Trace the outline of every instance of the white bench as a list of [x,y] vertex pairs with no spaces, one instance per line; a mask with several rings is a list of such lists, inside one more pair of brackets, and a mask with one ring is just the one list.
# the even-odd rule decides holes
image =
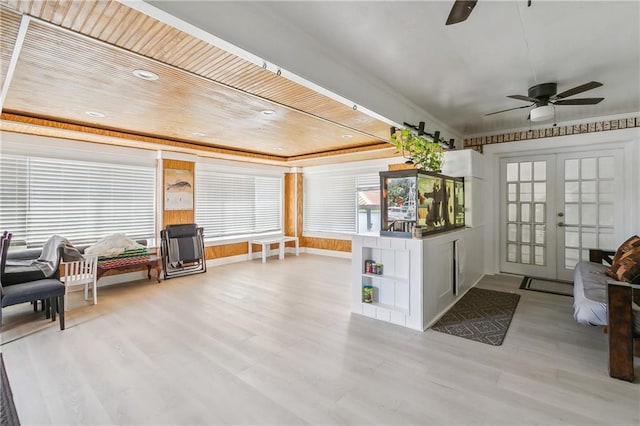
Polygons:
[[295,253],[297,257],[299,254],[299,244],[298,237],[290,236],[280,236],[271,238],[248,240],[248,257],[250,261],[252,258],[252,248],[253,244],[262,245],[262,262],[266,264],[266,259],[269,254],[271,244],[279,243],[279,259],[284,259],[284,253],[285,243],[291,241],[295,242]]

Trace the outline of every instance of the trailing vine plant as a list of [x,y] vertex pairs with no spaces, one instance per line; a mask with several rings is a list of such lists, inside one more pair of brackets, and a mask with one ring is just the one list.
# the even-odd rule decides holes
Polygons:
[[413,131],[406,129],[398,129],[396,133],[392,134],[391,139],[397,149],[402,151],[402,153],[408,152],[412,161],[421,169],[425,170],[441,172],[444,156],[444,150],[438,143],[430,140],[423,136],[415,134]]

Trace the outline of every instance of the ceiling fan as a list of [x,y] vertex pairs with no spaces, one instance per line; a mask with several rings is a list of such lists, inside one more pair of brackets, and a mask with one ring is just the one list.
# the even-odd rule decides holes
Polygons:
[[[470,15],[476,4],[478,0],[456,0],[453,5],[449,15],[446,22],[446,25],[450,25],[459,23],[465,21]],[[531,0],[527,0],[527,6],[530,7],[531,5]]]
[[598,82],[592,81],[556,94],[557,88],[557,83],[547,83],[535,85],[528,89],[528,96],[520,95],[510,95],[506,97],[529,102],[531,104],[485,114],[487,116],[518,109],[534,107],[530,112],[528,119],[532,121],[544,121],[554,116],[554,106],[571,105],[596,105],[605,98],[590,98],[564,99],[566,98],[604,85]]

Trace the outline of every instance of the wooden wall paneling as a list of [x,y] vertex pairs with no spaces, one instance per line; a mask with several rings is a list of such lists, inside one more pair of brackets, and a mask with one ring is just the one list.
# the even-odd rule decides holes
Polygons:
[[[241,242],[237,243],[234,243],[222,245],[211,246],[205,247],[205,255],[206,259],[210,259],[227,257],[241,255],[246,255],[248,252],[248,247],[246,242]],[[258,247],[259,246],[254,246],[254,252]]]
[[302,247],[345,252],[351,252],[351,240],[340,240],[323,238],[307,237],[302,237],[300,242]]
[[[170,224],[195,223],[195,214],[194,210],[168,210],[164,209],[163,214],[163,228]],[[163,159],[163,169],[176,169],[189,170],[194,172],[194,200],[195,198],[195,163],[186,161]],[[163,195],[166,185],[164,178],[164,173],[162,179]],[[164,195],[163,197],[163,209],[164,207]]]
[[[290,236],[295,236],[300,237],[302,233],[302,218],[303,214],[302,205],[302,173],[296,172],[292,173],[285,173],[284,182],[284,234]],[[287,242],[285,247],[295,247],[295,242]]]
[[[255,159],[251,162],[270,163],[281,165],[286,160],[284,157],[239,151],[225,148],[197,145],[192,143],[129,133],[113,130],[109,130],[75,124],[8,113],[3,112],[0,116],[4,130],[43,136],[69,138],[81,141],[114,144],[113,139],[121,139],[128,142],[124,142],[120,145],[126,146],[141,147],[134,142],[145,142],[151,144],[183,149],[196,150],[202,153],[219,154],[215,156],[219,158],[241,156],[246,160]],[[157,146],[149,149],[157,149]]]

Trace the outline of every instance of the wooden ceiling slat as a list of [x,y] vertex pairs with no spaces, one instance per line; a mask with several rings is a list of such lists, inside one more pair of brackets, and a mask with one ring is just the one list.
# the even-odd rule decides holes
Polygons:
[[2,6],[0,9],[0,62],[0,87],[3,87],[6,79],[10,62],[13,55],[13,52],[20,26],[21,18],[20,14]]
[[118,7],[118,3],[107,3],[102,12],[100,19],[93,27],[90,32],[86,33],[88,35],[97,39],[104,39],[108,37],[108,30],[110,33],[111,29],[109,23],[116,22],[120,22],[118,17],[124,16],[122,12],[126,12],[125,8]]
[[135,50],[144,56],[158,59],[150,52],[157,51],[157,46],[161,47],[171,43],[171,35],[177,34],[170,27],[158,23],[155,26],[153,33],[153,37],[145,37],[143,45],[141,39],[141,44],[139,48]]
[[154,46],[158,39],[161,39],[168,30],[167,26],[157,21],[153,21],[152,24],[139,40],[131,46],[130,50],[137,52],[145,56],[149,56],[148,51]]
[[48,21],[53,21],[57,10],[58,4],[57,6],[57,1],[46,1],[48,2],[43,2],[43,5],[41,13],[42,19],[44,19]]
[[118,25],[104,26],[103,33],[99,38],[108,43],[114,45],[121,45],[120,39],[125,36],[131,27],[137,16],[136,12],[128,8],[121,7],[121,8],[116,9],[116,13],[113,18],[113,21],[117,21],[121,23]]
[[63,20],[58,24],[65,28],[71,28],[79,14],[79,10],[85,5],[81,2],[74,0],[69,0],[69,5],[64,15]]
[[[127,108],[137,109],[129,115],[152,113],[151,123],[148,129],[137,129],[141,120],[125,122],[126,129],[151,134],[190,139],[194,128],[206,123],[215,138],[206,138],[206,143],[233,144],[238,135],[226,127],[226,122],[255,122],[261,132],[249,142],[240,142],[241,149],[270,151],[274,145],[287,140],[304,141],[303,146],[294,146],[281,155],[303,155],[307,152],[326,152],[341,146],[360,146],[375,140],[369,136],[359,134],[357,140],[346,140],[339,138],[347,129],[324,121],[315,122],[314,115],[386,139],[388,135],[388,125],[325,96],[252,63],[138,12],[116,1],[48,0],[39,9],[32,3],[9,0],[23,10],[28,7],[34,16],[56,21],[73,30],[166,63],[178,68],[254,95],[259,98],[248,97],[239,92],[215,86],[203,79],[199,79],[174,69],[164,69],[156,63],[146,63],[140,58],[122,58],[120,53],[107,53],[102,45],[97,47],[87,41],[89,52],[82,55],[81,49],[74,47],[66,60],[75,61],[76,72],[92,73],[96,61],[110,61],[118,71],[110,70],[111,76],[95,76],[100,87],[80,89],[88,82],[81,83],[62,78],[60,83],[70,91],[84,90],[94,96],[84,96],[86,102],[94,102],[102,97],[112,99],[114,87],[134,98],[139,102],[127,102]],[[155,86],[157,93],[141,92],[135,88],[124,89],[119,81],[106,82],[115,78],[130,79],[133,63],[162,73],[162,83]],[[258,120],[247,115],[247,108],[254,113],[262,108],[271,109],[274,104],[260,99],[269,99],[277,104],[290,106],[294,110],[275,107],[283,117],[269,121],[262,117]],[[72,116],[69,121],[87,121],[80,106],[72,108],[62,106],[58,109]],[[37,42],[29,66],[45,61],[51,52],[37,51]],[[311,113],[291,127],[291,118],[298,115],[297,110]],[[23,93],[10,98],[26,107],[28,96]],[[182,117],[171,117],[161,124],[153,122],[165,114],[182,114]],[[224,124],[210,123],[212,108]],[[55,74],[63,64],[53,61],[54,66],[44,68]],[[60,39],[63,44],[71,36],[65,33]],[[52,110],[39,112],[43,115],[56,113]],[[192,113],[198,106],[206,112]],[[162,105],[169,98],[174,105]],[[120,114],[121,105],[112,112]],[[183,111],[194,115],[188,118]],[[236,104],[240,98],[245,104]],[[290,129],[284,129],[285,121]]]
[[120,47],[130,50],[130,46],[136,42],[139,38],[143,36],[143,32],[138,30],[131,31],[131,29],[141,28],[148,20],[146,16],[139,14],[136,13],[132,14],[133,18],[130,29],[122,33],[120,37],[115,44]]

